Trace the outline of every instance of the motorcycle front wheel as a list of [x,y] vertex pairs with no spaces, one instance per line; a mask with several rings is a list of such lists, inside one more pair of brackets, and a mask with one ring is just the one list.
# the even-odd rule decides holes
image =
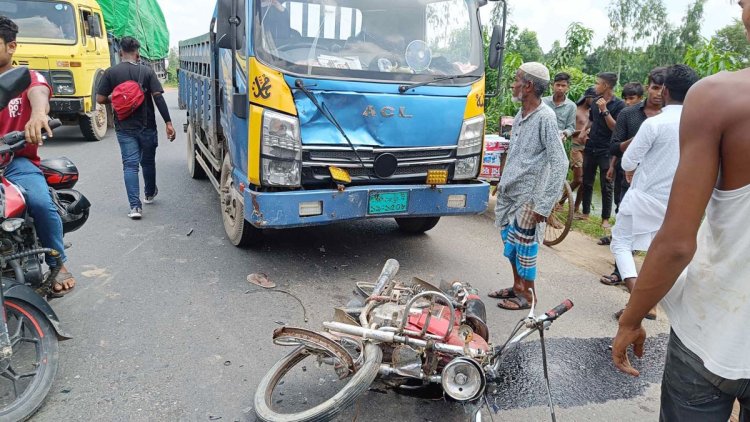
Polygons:
[[[314,378],[318,375],[312,375],[312,384],[297,391],[293,391],[288,385],[291,380],[283,378],[309,357],[317,355],[305,345],[298,347],[274,365],[266,374],[260,382],[257,388],[254,401],[254,409],[259,419],[265,422],[304,422],[327,421],[331,420],[344,409],[353,404],[358,397],[367,390],[378,374],[382,358],[382,351],[378,345],[367,343],[363,349],[364,358],[362,366],[353,374],[344,380],[345,384],[333,396],[315,405],[313,401],[310,408],[302,409],[309,402],[307,396],[311,397],[324,390],[328,381],[324,378],[320,378],[316,386]],[[288,403],[296,400],[298,404],[292,406],[293,410],[289,413],[281,409],[285,404],[285,399]],[[300,366],[303,373],[312,372],[307,370],[307,366],[313,366],[315,362],[309,362]],[[279,389],[289,389],[286,394]],[[296,377],[302,373],[291,375]]]
[[59,365],[58,340],[51,324],[37,309],[24,302],[6,299],[4,309],[13,351],[11,359],[0,367],[0,420],[17,421],[24,421],[31,417],[41,406],[50,390]]

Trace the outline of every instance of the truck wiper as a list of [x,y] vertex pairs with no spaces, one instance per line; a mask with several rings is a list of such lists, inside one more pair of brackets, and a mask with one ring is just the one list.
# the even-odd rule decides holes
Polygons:
[[443,76],[434,78],[428,81],[416,83],[408,85],[400,85],[398,89],[399,93],[403,94],[409,90],[412,89],[423,86],[426,86],[437,82],[449,80],[455,80],[460,78],[477,77],[474,75],[455,75],[451,76]]
[[[295,79],[295,87],[296,87],[305,94],[327,120],[336,127],[339,132],[345,139],[357,158],[363,169],[366,169],[365,165],[358,152],[344,130],[325,104],[321,105],[310,91],[305,87],[304,82],[300,79]],[[369,173],[365,171],[368,179],[370,179]]]

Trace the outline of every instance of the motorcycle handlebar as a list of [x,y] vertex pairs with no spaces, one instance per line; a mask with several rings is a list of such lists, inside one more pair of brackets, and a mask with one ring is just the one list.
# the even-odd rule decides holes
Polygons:
[[384,290],[388,284],[399,270],[400,266],[399,262],[394,259],[389,259],[384,266],[374,288],[372,296],[379,296]]
[[570,310],[574,305],[572,301],[568,299],[562,302],[562,303],[550,310],[545,313],[546,319],[548,321],[553,321],[558,318],[566,312]]
[[[5,154],[11,152],[15,152],[25,147],[25,132],[21,131],[15,131],[6,134],[0,138],[0,154]],[[50,129],[54,130],[62,126],[62,122],[58,119],[50,119],[48,122]],[[46,141],[47,137],[46,130],[43,130],[43,137]]]

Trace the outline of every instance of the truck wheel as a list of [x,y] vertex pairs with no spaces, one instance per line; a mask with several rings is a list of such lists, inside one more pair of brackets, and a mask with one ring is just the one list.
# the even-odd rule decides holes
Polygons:
[[103,105],[97,103],[95,110],[79,117],[79,125],[82,133],[85,139],[92,142],[101,141],[106,136],[108,128],[108,117],[107,108]]
[[191,178],[196,179],[205,179],[206,175],[205,171],[197,160],[196,156],[195,139],[196,135],[194,132],[192,124],[188,124],[187,135],[187,165],[189,174]]
[[419,217],[417,218],[395,218],[400,230],[406,233],[415,234],[420,234],[430,230],[438,224],[440,217]]
[[253,226],[244,219],[244,206],[242,198],[234,185],[232,174],[232,166],[229,154],[226,154],[223,161],[220,179],[220,204],[223,222],[226,234],[233,245],[240,247],[254,246],[260,243],[262,234],[261,230]]

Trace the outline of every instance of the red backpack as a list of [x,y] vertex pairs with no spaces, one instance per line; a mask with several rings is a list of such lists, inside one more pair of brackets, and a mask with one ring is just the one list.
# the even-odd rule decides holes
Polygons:
[[121,121],[130,117],[136,109],[142,105],[145,99],[144,92],[141,81],[143,65],[139,65],[139,71],[138,82],[130,80],[122,83],[116,86],[112,93],[111,103],[118,119]]

